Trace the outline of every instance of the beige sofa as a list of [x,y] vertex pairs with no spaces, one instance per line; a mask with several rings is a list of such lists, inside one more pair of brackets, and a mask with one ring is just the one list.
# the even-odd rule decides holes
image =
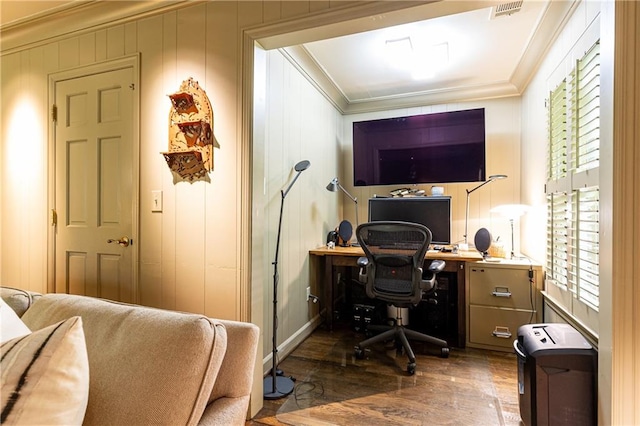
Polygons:
[[251,390],[259,333],[258,327],[249,323],[213,319],[200,315],[182,313],[119,303],[89,297],[61,294],[38,295],[2,286],[0,296],[21,318],[30,330],[35,331],[69,318],[81,316],[89,368],[88,400],[83,421],[84,425],[144,425],[155,424],[178,425],[241,425],[245,423]]

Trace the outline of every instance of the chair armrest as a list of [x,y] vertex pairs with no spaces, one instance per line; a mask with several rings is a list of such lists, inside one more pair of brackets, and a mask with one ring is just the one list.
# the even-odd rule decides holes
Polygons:
[[444,260],[437,259],[432,261],[428,268],[429,271],[435,274],[441,272],[444,268],[446,264]]
[[443,260],[436,259],[432,261],[426,271],[423,272],[422,277],[422,282],[421,287],[424,291],[428,291],[432,290],[435,286],[436,280],[436,275],[443,270],[446,264]]
[[369,265],[369,259],[366,257],[359,257],[356,262],[360,269],[359,270],[359,282],[364,283],[368,282],[367,281],[367,269]]

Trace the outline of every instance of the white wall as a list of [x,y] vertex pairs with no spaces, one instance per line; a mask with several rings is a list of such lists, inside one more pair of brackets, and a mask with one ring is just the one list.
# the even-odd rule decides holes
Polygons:
[[278,262],[277,347],[288,339],[301,339],[313,330],[309,323],[318,315],[318,306],[306,300],[306,288],[311,285],[314,294],[318,294],[314,279],[317,272],[310,270],[308,251],[323,244],[329,230],[337,225],[339,198],[324,187],[337,172],[338,157],[343,117],[278,50],[257,53],[256,66],[256,94],[264,95],[264,102],[258,101],[254,120],[252,244],[252,286],[254,294],[263,293],[264,355],[268,362],[272,348],[273,278],[278,226],[282,201],[281,191],[286,191],[297,174],[293,167],[302,160],[310,161],[310,167],[301,173],[287,194],[284,203]]

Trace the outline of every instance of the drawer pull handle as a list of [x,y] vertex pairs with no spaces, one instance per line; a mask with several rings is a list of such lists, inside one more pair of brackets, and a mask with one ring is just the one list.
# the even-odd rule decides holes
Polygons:
[[508,287],[496,287],[494,291],[492,293],[493,296],[497,297],[501,297],[510,298],[511,296],[511,292],[510,292]]
[[507,327],[496,326],[492,334],[495,337],[509,339],[507,338],[511,338],[512,334],[509,330],[509,328]]

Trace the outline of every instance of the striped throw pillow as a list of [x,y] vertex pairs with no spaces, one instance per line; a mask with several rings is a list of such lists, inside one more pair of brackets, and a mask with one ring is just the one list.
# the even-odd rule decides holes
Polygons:
[[34,332],[26,336],[18,337],[3,343],[0,347],[1,405],[0,424],[5,425],[81,425],[85,414],[88,399],[89,373],[87,354],[81,317],[73,317],[66,320]]

